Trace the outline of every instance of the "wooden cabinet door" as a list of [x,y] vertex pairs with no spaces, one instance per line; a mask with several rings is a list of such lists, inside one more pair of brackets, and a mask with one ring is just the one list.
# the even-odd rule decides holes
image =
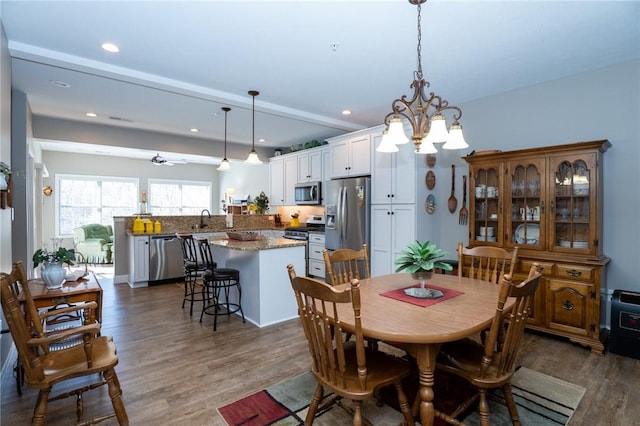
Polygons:
[[592,309],[594,305],[593,300],[593,286],[587,283],[583,284],[570,281],[551,278],[547,280],[546,297],[546,318],[547,322],[546,326],[550,329],[572,334],[586,336],[593,334],[593,330],[597,325],[592,323],[593,314]]
[[545,157],[533,156],[517,160],[508,161],[506,165],[504,184],[505,199],[505,248],[512,249],[517,245],[521,248],[544,250],[546,242],[546,222],[548,205],[545,201],[547,184],[545,169]]
[[505,213],[503,207],[504,192],[502,185],[504,170],[503,163],[492,161],[491,162],[474,164],[469,168],[469,186],[468,190],[470,215],[469,226],[469,239],[470,245],[491,245],[504,246],[503,226]]
[[550,251],[594,254],[598,252],[599,237],[597,224],[599,211],[597,187],[596,158],[595,153],[578,153],[580,154],[551,157],[549,161],[549,178],[553,183],[552,190],[549,196],[551,209],[549,216],[550,220],[548,248]]

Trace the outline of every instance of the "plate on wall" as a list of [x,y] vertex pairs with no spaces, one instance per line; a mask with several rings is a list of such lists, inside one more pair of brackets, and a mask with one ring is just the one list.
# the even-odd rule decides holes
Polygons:
[[433,214],[435,212],[436,204],[435,197],[432,193],[427,197],[425,205],[425,209],[429,214]]
[[[514,236],[515,242],[519,244],[535,244],[539,241],[540,235],[540,229],[538,224],[521,224],[516,228]],[[525,237],[525,229],[526,231],[526,240]],[[529,242],[525,241],[529,239]],[[536,242],[532,242],[533,239]]]
[[425,180],[426,185],[429,190],[433,190],[436,184],[436,176],[434,172],[430,170],[426,173]]

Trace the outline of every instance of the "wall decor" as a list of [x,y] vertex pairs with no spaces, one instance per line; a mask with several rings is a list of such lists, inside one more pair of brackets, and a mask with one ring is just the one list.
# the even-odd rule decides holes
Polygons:
[[431,168],[435,166],[436,162],[436,155],[434,154],[426,154],[425,161],[427,166]]
[[433,214],[435,211],[436,207],[436,203],[435,196],[431,194],[427,196],[426,200],[425,209],[429,214]]
[[425,179],[426,185],[429,190],[433,190],[436,184],[436,176],[434,172],[430,170],[426,174]]

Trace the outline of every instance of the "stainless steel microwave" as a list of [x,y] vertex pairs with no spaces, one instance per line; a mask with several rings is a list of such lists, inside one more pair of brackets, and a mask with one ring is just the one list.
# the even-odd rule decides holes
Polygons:
[[321,182],[312,182],[300,183],[295,185],[295,203],[298,205],[314,205],[321,204]]

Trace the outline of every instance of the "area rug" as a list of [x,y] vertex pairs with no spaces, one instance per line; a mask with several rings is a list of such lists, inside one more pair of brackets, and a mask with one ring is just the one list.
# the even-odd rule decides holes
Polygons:
[[[269,387],[218,409],[219,413],[228,426],[261,426],[274,425],[281,426],[302,425],[317,382],[309,371]],[[522,425],[566,425],[587,389],[523,367],[515,373],[512,382],[513,392],[517,404]],[[401,414],[390,405],[376,406],[375,401],[366,401],[363,405],[363,415],[375,425],[395,425],[402,421]],[[323,426],[347,425],[352,423],[352,415],[342,408],[335,405],[317,414],[314,425]],[[511,425],[508,411],[502,403],[499,391],[490,402],[491,425]],[[465,423],[471,425],[479,424],[478,412],[473,412],[464,419]],[[437,398],[442,399],[445,393],[436,389]]]

